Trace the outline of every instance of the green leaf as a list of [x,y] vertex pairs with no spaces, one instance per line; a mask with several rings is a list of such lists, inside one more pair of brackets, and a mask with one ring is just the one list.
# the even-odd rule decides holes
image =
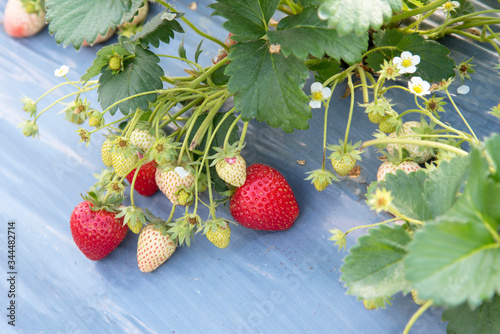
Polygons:
[[348,289],[348,293],[362,297],[364,299],[371,299],[379,297],[390,296],[402,290],[408,290],[408,284],[404,276],[403,263],[403,259],[406,254],[406,247],[412,239],[403,227],[396,225],[392,227],[383,225],[378,228],[373,228],[369,230],[369,234],[363,236],[358,239],[358,245],[351,248],[350,253],[346,258],[341,270],[343,274],[341,278]]
[[104,36],[110,28],[113,29],[122,23],[131,19],[140,7],[144,4],[144,0],[109,0],[105,1],[99,0],[47,0],[45,3],[47,11],[46,19],[49,23],[49,32],[55,35],[55,39],[57,43],[63,43],[63,47],[71,44],[77,49],[79,49],[84,40],[90,44],[94,42],[99,34]]
[[328,25],[337,29],[340,35],[344,35],[353,32],[359,35],[367,33],[370,28],[376,29],[380,28],[383,24],[390,21],[393,12],[399,12],[402,8],[402,0],[325,0],[318,10],[318,16],[322,19],[328,21]]
[[455,76],[455,62],[449,56],[449,50],[444,46],[435,41],[425,39],[418,34],[412,34],[408,35],[396,30],[383,30],[374,34],[373,40],[376,47],[393,46],[397,49],[385,49],[369,54],[367,58],[368,65],[375,71],[380,71],[380,66],[384,60],[389,60],[396,56],[400,56],[403,51],[408,51],[415,55],[419,55],[421,60],[417,67],[417,71],[412,75],[422,77],[425,81],[435,82]]
[[[393,29],[395,30],[380,30],[373,34],[373,42],[376,47],[392,46],[396,47],[399,42],[404,38],[405,34],[403,32]],[[367,62],[370,68],[371,68],[376,72],[380,70],[384,60],[389,60],[396,56],[396,49],[382,49],[379,51],[370,53],[367,57]]]
[[470,334],[489,334],[500,333],[500,299],[499,295],[495,295],[492,300],[483,303],[475,309],[472,309],[466,304],[444,310],[442,317],[442,321],[448,321],[447,332],[449,334],[467,333]]
[[[111,70],[107,69],[103,72],[99,80],[98,97],[103,109],[106,109],[116,102],[129,97],[133,95],[161,89],[163,88],[163,84],[160,78],[164,74],[163,70],[158,64],[160,60],[154,53],[149,50],[143,49],[141,45],[135,46],[135,57],[124,62],[124,70],[116,74],[112,74]],[[122,114],[127,115],[130,111],[135,112],[137,108],[144,110],[148,110],[148,102],[156,100],[156,92],[151,94],[143,95],[129,99],[114,106],[110,109],[110,113],[113,115],[119,107]]]
[[312,59],[307,61],[306,63],[309,70],[315,72],[315,81],[320,82],[324,82],[331,77],[336,74],[341,72],[342,70],[340,66],[340,62],[339,62],[332,58],[323,58],[321,59]]
[[437,304],[443,304],[454,306],[467,302],[474,307],[493,296],[496,292],[500,292],[500,247],[484,225],[473,222],[461,223],[442,216],[435,222],[428,222],[420,231],[415,234],[415,239],[408,247],[408,254],[404,262],[406,278],[418,292],[420,299],[431,299]]
[[292,54],[301,59],[306,59],[309,54],[321,59],[325,53],[329,56],[339,61],[342,59],[350,64],[360,61],[363,53],[368,49],[368,35],[366,34],[359,36],[352,34],[340,36],[336,30],[328,27],[326,22],[319,19],[315,8],[306,8],[299,14],[286,17],[280,21],[277,31],[269,31],[268,36],[270,43],[280,44],[282,52],[286,56]]
[[208,6],[214,10],[213,15],[220,15],[228,20],[222,25],[225,29],[234,34],[231,38],[235,41],[240,42],[258,40],[266,34],[268,29],[268,23],[274,14],[280,1],[278,0],[254,0],[250,1],[242,0],[218,0],[217,3]]
[[294,57],[286,57],[280,53],[270,53],[267,41],[259,40],[252,42],[235,44],[228,56],[231,62],[228,66],[225,74],[229,76],[228,89],[230,93],[234,93],[235,108],[242,113],[242,119],[247,121],[254,117],[259,121],[264,121],[273,127],[280,127],[286,132],[291,132],[295,129],[308,129],[308,121],[311,117],[311,111],[308,105],[309,100],[302,89],[305,79],[309,77],[309,72],[303,62]]
[[500,182],[500,135],[496,134],[486,140],[484,144],[485,148],[485,153],[493,166],[494,170],[492,173],[492,177],[498,182]]
[[131,54],[120,44],[114,44],[105,46],[98,51],[92,65],[88,68],[86,72],[80,79],[85,82],[96,76],[100,74],[103,68],[108,65],[109,58],[116,54],[117,54],[123,57]]
[[436,82],[447,79],[455,75],[455,63],[453,59],[449,57],[449,51],[447,47],[433,40],[427,40],[418,34],[410,34],[412,35],[407,35],[398,43],[397,47],[401,52],[408,51],[415,55],[419,55],[421,61],[417,66],[417,70],[414,75],[419,75],[423,79],[430,82]]
[[[139,41],[145,49],[149,45],[151,45],[158,49],[160,41],[167,44],[169,43],[171,38],[174,39],[174,32],[185,33],[182,27],[177,20],[174,19],[170,20],[162,18],[163,14],[167,12],[165,11],[159,13],[145,24],[140,32],[130,37],[130,42]],[[175,13],[174,17],[180,17],[184,14],[180,13]]]
[[460,6],[450,13],[452,18],[454,18],[465,15],[470,14],[475,12],[475,10],[474,6],[470,0],[457,0],[460,4]]

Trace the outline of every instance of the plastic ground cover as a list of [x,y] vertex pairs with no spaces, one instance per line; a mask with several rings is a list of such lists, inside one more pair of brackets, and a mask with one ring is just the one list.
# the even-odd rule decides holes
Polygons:
[[[384,220],[385,216],[370,210],[365,203],[364,195],[368,184],[375,180],[379,161],[373,148],[364,153],[359,178],[345,178],[319,194],[305,177],[305,173],[321,166],[321,154],[323,110],[314,109],[309,130],[289,134],[255,121],[251,121],[243,154],[249,164],[258,162],[273,166],[286,177],[295,193],[301,212],[292,229],[281,232],[258,232],[239,226],[232,226],[231,243],[227,249],[219,250],[203,237],[196,237],[190,248],[182,247],[162,266],[151,274],[144,274],[139,271],[136,260],[137,235],[129,232],[123,243],[108,257],[96,263],[89,260],[76,248],[70,233],[69,218],[73,209],[81,200],[80,193],[84,193],[95,181],[92,174],[101,171],[100,145],[104,139],[96,137],[88,147],[78,142],[77,126],[67,122],[57,106],[38,122],[40,129],[39,139],[24,138],[18,125],[25,117],[20,99],[24,95],[35,99],[62,81],[52,73],[63,64],[70,66],[69,79],[77,80],[91,64],[99,47],[76,49],[59,47],[46,29],[33,38],[13,39],[0,31],[0,252],[1,308],[0,333],[396,333],[400,333],[411,316],[418,308],[410,296],[396,295],[387,310],[369,311],[354,296],[349,296],[340,281],[340,269],[347,252],[339,252],[329,237],[331,228],[347,229]],[[499,122],[486,112],[498,102],[500,87],[497,72],[491,68],[499,62],[494,49],[451,35],[443,41],[457,63],[474,56],[475,72],[468,84],[472,90],[466,95],[455,94],[458,106],[481,138],[500,130]],[[16,328],[7,324],[8,303],[7,232],[9,222],[15,222],[16,242]],[[188,9],[190,2],[171,2],[202,29],[221,39],[226,37],[221,17],[211,17],[206,5],[211,1],[198,1],[197,10]],[[329,118],[329,143],[336,143],[344,135],[350,100],[340,98],[344,91],[341,87],[335,91]],[[446,323],[441,321],[441,309],[429,309],[414,325],[412,333],[446,333]],[[357,107],[350,138],[354,142],[367,139],[376,129]],[[170,203],[159,191],[151,198],[136,197],[136,205],[149,208],[153,213],[164,216],[170,211]],[[187,27],[184,42],[188,55],[193,55],[201,38]],[[218,52],[217,46],[205,40],[201,57],[203,65],[209,65]],[[167,75],[183,75],[183,65],[175,61],[161,60]],[[175,53],[182,39],[179,34],[173,42],[160,48],[163,53]],[[401,109],[413,104],[412,98],[395,94],[393,98]],[[63,87],[44,101],[53,101],[73,90]],[[347,251],[364,231],[358,230],[348,237]],[[496,0],[482,3],[474,2],[477,8],[500,6]],[[454,125],[461,125],[459,116],[449,113],[445,119]],[[228,206],[219,208],[221,217],[230,218]],[[454,94],[460,83],[458,79],[450,89]],[[91,102],[97,107],[97,95],[90,95]],[[0,9],[3,14],[6,1],[1,0]],[[160,9],[154,5],[149,18]],[[304,88],[308,92],[312,77]]]

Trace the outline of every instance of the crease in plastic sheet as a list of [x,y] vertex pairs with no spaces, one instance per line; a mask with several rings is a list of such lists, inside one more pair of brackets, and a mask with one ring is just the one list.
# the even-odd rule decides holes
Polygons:
[[[274,166],[286,177],[295,193],[301,213],[291,230],[280,232],[259,232],[236,226],[232,227],[231,243],[227,249],[219,250],[202,237],[196,238],[190,248],[182,247],[163,265],[153,273],[143,274],[138,270],[136,260],[137,235],[130,233],[111,255],[97,263],[89,260],[74,246],[69,227],[69,216],[83,193],[95,182],[92,174],[101,171],[100,148],[103,138],[96,136],[87,149],[78,141],[77,126],[66,122],[56,107],[39,120],[40,136],[38,140],[24,137],[17,125],[24,117],[19,99],[24,95],[35,99],[61,80],[53,76],[53,70],[65,64],[70,66],[69,78],[77,80],[92,63],[97,48],[83,48],[79,51],[58,46],[45,28],[39,35],[28,39],[14,40],[0,33],[0,148],[2,185],[0,189],[0,222],[4,231],[0,233],[0,254],[6,254],[5,230],[8,221],[15,221],[17,234],[16,255],[18,269],[16,329],[8,326],[4,318],[0,323],[0,333],[343,333],[400,333],[413,313],[418,309],[409,296],[395,295],[392,306],[383,311],[367,311],[355,297],[347,295],[340,281],[340,268],[347,253],[339,251],[328,238],[333,227],[345,230],[354,226],[378,222],[385,218],[366,207],[364,195],[368,184],[375,180],[379,162],[375,150],[368,150],[360,163],[361,175],[355,179],[345,178],[319,194],[305,179],[305,173],[321,166],[323,109],[314,109],[309,130],[288,134],[255,121],[250,122],[244,156],[249,164],[258,162]],[[487,112],[498,100],[499,83],[497,73],[491,69],[499,61],[493,49],[453,36],[443,40],[457,63],[473,56],[476,72],[467,83],[471,88],[470,94],[455,97],[457,104],[481,138],[498,131],[500,125]],[[174,5],[201,28],[222,40],[226,38],[220,17],[212,17],[206,1],[198,1],[198,10],[190,11],[188,2],[174,1]],[[333,96],[328,123],[328,143],[334,143],[343,138],[349,107],[349,99],[340,99],[343,87],[339,87]],[[430,309],[415,323],[412,333],[444,333],[446,324],[440,321],[441,309]],[[171,208],[162,194],[158,193],[150,198],[136,197],[136,205],[149,208],[153,213],[164,216]],[[353,142],[367,138],[377,129],[364,117],[355,117],[350,137]],[[205,39],[202,48],[202,65],[209,65],[218,52],[218,46]],[[184,44],[188,55],[193,55],[201,38],[187,28]],[[161,59],[167,75],[183,75],[183,65],[171,60]],[[161,53],[175,53],[183,37],[179,35],[170,44],[160,47]],[[65,87],[41,102],[41,108],[72,90]],[[394,94],[393,98],[401,109],[413,104],[412,98]],[[364,231],[356,231],[348,238],[347,247],[351,247]],[[460,126],[459,115],[445,114],[446,121]],[[220,206],[220,217],[231,218],[227,207]],[[89,99],[98,106],[96,93],[91,93]],[[0,262],[2,273],[7,272],[5,260]],[[456,81],[450,89],[453,93],[460,83]],[[304,87],[307,94],[312,77]],[[2,279],[3,292],[8,282]],[[160,7],[153,5],[152,15]],[[0,1],[2,12],[6,1]],[[2,292],[2,303],[7,300]],[[490,6],[499,4],[489,1]]]

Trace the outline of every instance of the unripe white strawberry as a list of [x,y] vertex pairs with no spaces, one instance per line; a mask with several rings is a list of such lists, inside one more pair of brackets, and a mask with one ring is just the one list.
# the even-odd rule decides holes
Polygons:
[[[420,147],[419,145],[407,144],[402,144],[402,147],[407,150],[410,155],[409,157],[419,164],[421,164],[429,160],[432,156],[432,150],[428,147]],[[400,135],[410,135],[415,134],[414,128],[421,128],[422,126],[420,122],[414,121],[404,122]],[[399,144],[387,144],[387,150],[390,155],[394,154],[394,151],[399,149]],[[388,135],[389,138],[397,138],[396,132],[393,132]],[[421,140],[421,137],[409,137],[405,139]]]
[[121,177],[126,176],[131,172],[133,168],[139,160],[139,158],[136,151],[131,148],[128,140],[122,137],[119,137],[112,142],[111,156],[113,168],[117,175]]
[[387,174],[395,174],[397,170],[403,170],[407,174],[418,170],[421,168],[416,162],[412,161],[404,161],[400,163],[396,163],[387,161],[382,163],[378,170],[377,175],[377,181],[384,181]]
[[191,188],[195,182],[195,178],[193,174],[187,171],[182,167],[176,167],[175,169],[166,171],[162,171],[158,168],[155,175],[156,182],[159,188],[167,197],[174,205],[179,205],[178,196],[177,192],[182,188]]
[[28,13],[20,0],[10,0],[6,3],[3,22],[5,32],[12,37],[18,38],[34,36],[44,28],[45,24],[45,13],[44,9],[41,9],[36,12]]
[[137,260],[139,269],[144,273],[153,271],[169,259],[174,252],[176,247],[170,236],[153,227],[152,225],[146,225],[141,231],[139,235],[137,253]]
[[112,166],[112,157],[110,151],[112,147],[112,143],[111,140],[107,139],[103,142],[101,149],[101,156],[102,160],[105,165],[105,166],[110,167]]
[[246,163],[244,159],[241,155],[238,154],[231,158],[225,158],[217,162],[215,166],[217,173],[221,179],[230,184],[236,187],[241,187],[245,183],[246,179]]
[[156,139],[153,135],[149,133],[150,132],[146,130],[136,129],[132,131],[132,133],[130,137],[131,144],[137,147],[138,147],[145,152],[153,145]]

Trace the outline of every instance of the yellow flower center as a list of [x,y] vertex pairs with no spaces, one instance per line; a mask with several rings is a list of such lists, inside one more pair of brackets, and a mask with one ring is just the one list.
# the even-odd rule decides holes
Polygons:
[[418,94],[422,93],[423,91],[423,87],[420,85],[414,85],[413,87],[413,91]]
[[316,91],[312,93],[312,99],[318,101],[322,100],[323,98],[323,96],[322,91]]
[[410,58],[404,58],[402,61],[402,66],[404,67],[408,67],[412,66],[412,59]]
[[448,2],[444,4],[443,7],[445,10],[449,11],[454,9],[454,5],[450,2]]

